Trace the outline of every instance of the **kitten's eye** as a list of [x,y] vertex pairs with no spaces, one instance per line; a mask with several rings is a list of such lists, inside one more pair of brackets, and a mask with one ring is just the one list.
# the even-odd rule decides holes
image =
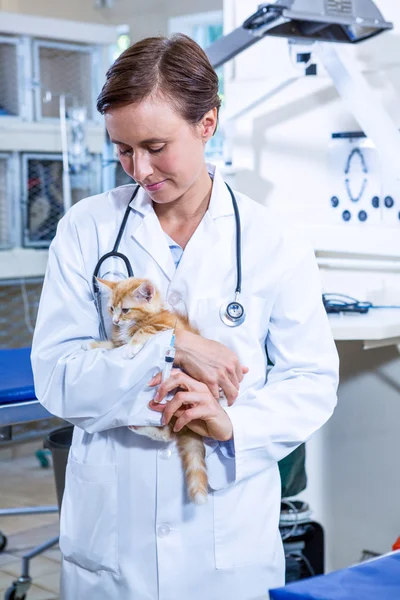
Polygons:
[[127,314],[128,313],[130,309],[128,308],[122,308],[121,310],[123,314]]
[[114,308],[111,306],[109,306],[109,308],[110,312],[114,312]]

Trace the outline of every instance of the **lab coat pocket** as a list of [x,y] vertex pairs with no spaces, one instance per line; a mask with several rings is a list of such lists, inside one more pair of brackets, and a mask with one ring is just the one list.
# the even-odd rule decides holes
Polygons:
[[62,504],[60,524],[60,549],[65,559],[93,572],[102,571],[118,573],[117,481],[117,466],[112,464],[98,465],[78,463],[70,457],[67,465],[65,491]]
[[226,488],[213,491],[215,560],[217,569],[228,569],[259,564],[267,564],[273,557],[275,550],[274,544],[271,544],[271,512],[268,499],[271,495],[269,490],[270,484],[270,477],[264,472]]

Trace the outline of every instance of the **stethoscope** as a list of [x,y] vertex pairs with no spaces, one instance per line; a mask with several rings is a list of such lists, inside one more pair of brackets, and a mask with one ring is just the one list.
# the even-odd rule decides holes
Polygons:
[[[235,299],[227,304],[222,305],[219,312],[222,322],[229,327],[236,327],[240,325],[244,322],[246,315],[245,309],[239,301],[239,297],[241,293],[241,283],[242,279],[241,264],[241,227],[239,211],[235,196],[229,185],[224,182],[230,193],[235,216],[236,232],[236,260],[237,282],[235,292]],[[137,186],[132,195],[127,207],[119,230],[112,251],[105,254],[99,259],[95,267],[93,275],[93,289],[96,307],[100,318],[100,334],[103,339],[107,339],[107,335],[104,322],[101,306],[101,292],[96,278],[103,263],[110,258],[118,258],[123,260],[129,277],[133,277],[133,270],[130,262],[125,254],[118,252],[119,245],[122,238],[131,209],[130,204],[135,198],[141,186]]]

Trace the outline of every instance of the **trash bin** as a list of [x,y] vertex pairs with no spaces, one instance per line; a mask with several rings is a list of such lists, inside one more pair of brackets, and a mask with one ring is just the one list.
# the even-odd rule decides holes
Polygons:
[[71,425],[54,430],[47,435],[45,439],[45,447],[51,450],[53,462],[53,467],[55,479],[58,505],[60,509],[64,491],[65,481],[65,474],[69,451],[72,442],[73,426]]

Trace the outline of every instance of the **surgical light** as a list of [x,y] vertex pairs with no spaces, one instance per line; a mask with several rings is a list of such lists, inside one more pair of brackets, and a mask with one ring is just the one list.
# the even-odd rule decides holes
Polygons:
[[382,32],[393,28],[393,24],[384,20],[383,16],[372,0],[276,0],[276,2],[262,3],[254,14],[249,17],[242,25],[231,33],[214,42],[206,51],[214,68],[220,66],[267,35],[287,38],[304,42],[322,41],[329,42],[355,43],[365,40]]

